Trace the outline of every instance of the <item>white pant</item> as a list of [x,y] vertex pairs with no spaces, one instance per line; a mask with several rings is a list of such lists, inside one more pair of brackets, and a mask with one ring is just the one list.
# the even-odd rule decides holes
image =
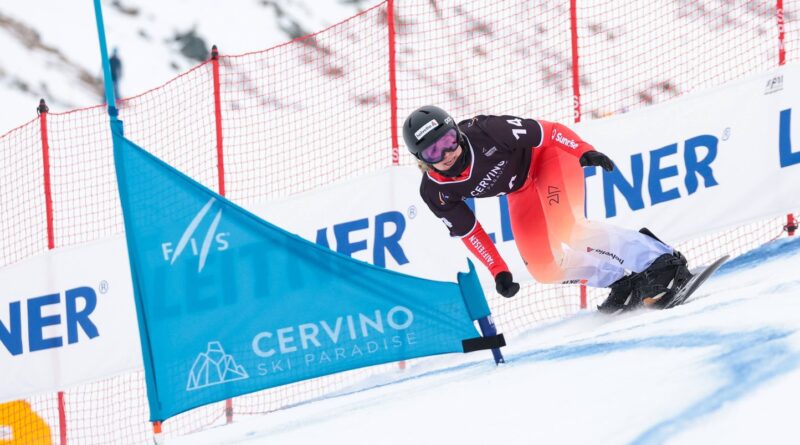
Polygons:
[[574,231],[572,239],[563,248],[564,255],[560,264],[566,273],[565,281],[584,279],[589,287],[607,287],[629,272],[641,272],[651,265],[655,259],[664,254],[674,253],[672,248],[644,234],[595,221],[586,221],[579,230]]

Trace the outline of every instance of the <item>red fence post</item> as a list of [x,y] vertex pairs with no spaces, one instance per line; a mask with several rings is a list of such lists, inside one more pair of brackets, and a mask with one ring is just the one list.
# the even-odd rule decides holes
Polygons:
[[572,59],[572,76],[573,96],[574,122],[576,123],[580,122],[581,116],[580,83],[579,85],[579,66],[578,45],[577,22],[577,0],[570,0],[570,19],[571,37]]
[[59,422],[60,444],[65,445],[67,444],[67,435],[66,420],[65,405],[64,392],[59,390],[58,395],[58,404]]
[[387,0],[387,12],[389,63],[389,76],[391,120],[392,165],[399,165],[399,147],[397,121],[397,99],[396,76],[395,41],[394,0]]
[[43,159],[43,171],[45,194],[47,234],[48,240],[48,249],[52,250],[54,246],[53,213],[52,204],[51,184],[49,158],[49,146],[47,130],[47,113],[49,109],[46,104],[44,99],[41,99],[37,109],[40,123],[41,139]]
[[786,56],[784,39],[785,31],[783,0],[777,0],[776,9],[777,20],[778,28],[779,50],[779,65],[784,65]]
[[587,299],[587,289],[585,284],[580,284],[580,309],[587,309],[588,305]]
[[[217,45],[212,45],[211,58],[214,96],[216,138],[218,178],[219,195],[225,196],[224,167],[222,121],[221,106],[220,80],[219,75],[219,55]],[[232,399],[226,399],[225,411],[226,421],[229,425],[233,420],[233,410]]]
[[164,441],[162,434],[162,423],[163,422],[159,421],[152,422],[153,434],[154,443],[157,445],[163,445]]
[[[40,125],[43,165],[43,173],[46,211],[46,220],[48,244],[48,250],[53,250],[55,245],[54,238],[54,230],[50,169],[49,152],[49,144],[47,126],[47,114],[49,110],[44,99],[40,99],[39,105],[37,109]],[[57,393],[57,403],[59,419],[59,432],[61,445],[66,445],[67,441],[65,402],[63,390]]]
[[[776,5],[776,14],[778,30],[779,50],[779,66],[785,65],[786,54],[784,37],[785,39],[785,26],[784,17],[783,0],[777,0]],[[788,236],[794,236],[794,232],[797,230],[798,226],[793,214],[787,214],[787,224],[783,227],[787,232]]]
[[[579,74],[578,37],[577,30],[577,0],[570,0],[570,18],[571,38],[572,60],[572,74],[573,102],[574,122],[577,123],[581,121],[581,108]],[[587,292],[585,284],[580,284],[580,309],[587,309]]]
[[212,46],[211,58],[213,78],[213,83],[215,110],[216,139],[219,194],[225,196],[224,168],[223,147],[222,119],[221,110],[221,99],[220,90],[219,67],[218,52],[217,45]]
[[785,227],[784,228],[787,232],[788,236],[794,236],[795,231],[798,229],[798,223],[793,214],[791,213],[787,215],[787,223]]
[[[391,129],[392,157],[392,165],[395,166],[399,165],[399,144],[397,122],[397,99],[396,76],[395,37],[394,0],[387,0],[387,20],[388,36],[389,68],[389,77]],[[407,363],[403,360],[398,362],[399,369],[404,370]]]

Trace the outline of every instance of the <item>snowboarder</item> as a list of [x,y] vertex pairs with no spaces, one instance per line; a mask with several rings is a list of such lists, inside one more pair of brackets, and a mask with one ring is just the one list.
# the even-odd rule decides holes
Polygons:
[[460,237],[467,248],[489,269],[495,280],[497,293],[511,298],[520,290],[505,262],[464,199],[507,195],[512,229],[516,245],[531,275],[540,283],[582,283],[594,287],[611,287],[610,296],[597,308],[604,312],[613,313],[671,297],[692,276],[682,255],[661,241],[645,228],[637,232],[598,222],[586,220],[584,216],[584,187],[582,167],[599,166],[608,171],[614,168],[611,159],[596,150],[567,127],[557,123],[520,117],[480,115],[457,123],[446,111],[434,106],[424,106],[412,112],[403,123],[403,137],[408,149],[419,161],[424,172],[419,192],[430,209],[448,227],[451,236]]

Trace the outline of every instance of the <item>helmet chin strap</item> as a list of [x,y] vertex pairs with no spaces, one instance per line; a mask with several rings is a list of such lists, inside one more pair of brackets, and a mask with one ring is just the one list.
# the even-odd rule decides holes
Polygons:
[[443,171],[431,166],[433,169],[442,175],[448,177],[458,177],[466,168],[469,164],[470,160],[470,151],[464,148],[462,144],[462,153],[453,165],[447,170]]

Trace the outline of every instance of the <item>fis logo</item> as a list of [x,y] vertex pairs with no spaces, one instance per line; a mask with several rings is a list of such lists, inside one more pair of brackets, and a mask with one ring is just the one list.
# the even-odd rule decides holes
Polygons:
[[554,128],[551,137],[552,140],[563,145],[572,149],[576,149],[578,147],[578,143],[568,138],[567,138],[555,129]]
[[165,261],[169,261],[170,265],[174,264],[177,260],[185,251],[189,247],[195,257],[199,256],[198,265],[198,273],[202,272],[209,254],[213,247],[216,251],[223,251],[229,248],[228,238],[231,233],[216,233],[221,219],[222,210],[218,209],[206,231],[199,249],[196,238],[194,236],[200,224],[215,206],[216,198],[211,198],[195,216],[184,231],[177,245],[173,251],[173,243],[169,242],[162,243],[162,252]]
[[779,75],[769,79],[766,84],[765,90],[764,94],[766,95],[781,91],[783,88],[783,75]]

